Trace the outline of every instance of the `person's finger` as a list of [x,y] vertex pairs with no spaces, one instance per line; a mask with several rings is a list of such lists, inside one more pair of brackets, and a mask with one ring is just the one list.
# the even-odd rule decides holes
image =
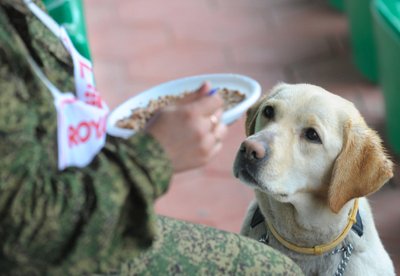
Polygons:
[[227,127],[223,124],[218,124],[215,129],[214,128],[213,134],[215,141],[215,143],[221,143],[224,139],[226,137],[227,131]]
[[209,129],[214,130],[219,123],[219,121],[216,115],[214,114],[212,115],[211,115],[209,119],[210,119],[211,127],[211,128]]
[[206,158],[208,159],[214,155],[216,153],[215,148],[221,147],[218,145],[221,145],[227,133],[227,128],[226,126],[222,124],[218,124],[213,132],[210,132],[202,142],[201,149],[205,151],[203,153],[207,152],[207,154]]
[[201,98],[202,97],[206,96],[208,92],[211,88],[211,86],[209,82],[205,82],[195,91],[191,93],[190,93],[181,99],[177,102],[178,105],[182,105],[190,103],[195,101]]
[[210,130],[214,131],[217,125],[220,124],[221,117],[223,112],[222,111],[221,109],[220,109],[209,117],[210,128],[208,129],[212,129]]
[[211,150],[215,147],[215,145],[222,142],[225,137],[227,132],[227,128],[225,125],[218,123],[213,130],[207,131],[206,135],[203,138],[200,143],[198,143],[200,151],[199,154],[200,154],[207,158],[210,154]]
[[222,109],[218,109],[220,110],[216,110],[218,111],[213,114],[218,118],[219,122],[220,121],[223,114],[223,110]]
[[207,81],[203,83],[200,87],[200,88],[195,91],[195,95],[196,93],[199,97],[206,96],[211,89],[211,84]]
[[219,124],[213,134],[213,146],[211,150],[209,151],[208,160],[209,160],[215,156],[222,148],[223,144],[222,142],[225,137],[227,132],[227,128],[225,125],[221,124]]
[[223,144],[220,142],[216,143],[215,143],[214,147],[211,150],[208,157],[209,160],[213,158],[222,148]]

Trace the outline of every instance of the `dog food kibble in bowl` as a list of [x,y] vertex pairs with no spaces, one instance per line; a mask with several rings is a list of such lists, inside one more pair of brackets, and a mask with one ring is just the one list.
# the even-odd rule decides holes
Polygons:
[[[191,93],[189,92],[185,92],[179,95],[169,95],[160,97],[155,100],[150,100],[149,104],[146,107],[133,109],[130,116],[117,121],[116,125],[121,128],[132,129],[136,131],[143,130],[146,124],[157,111],[162,108],[174,104],[185,97]],[[218,94],[223,98],[224,102],[223,109],[225,111],[235,106],[241,102],[245,99],[245,95],[236,90],[230,90],[225,88],[217,91]]]

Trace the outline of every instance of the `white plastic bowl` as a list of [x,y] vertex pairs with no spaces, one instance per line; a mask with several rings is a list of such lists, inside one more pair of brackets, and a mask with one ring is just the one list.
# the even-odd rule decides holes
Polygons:
[[146,107],[148,103],[151,99],[156,99],[161,96],[170,95],[177,95],[184,92],[193,91],[200,87],[200,85],[206,81],[211,83],[212,88],[226,88],[239,91],[247,96],[241,103],[230,109],[224,112],[221,119],[224,124],[228,125],[238,119],[251,106],[257,101],[261,94],[261,87],[258,82],[246,76],[235,74],[209,74],[207,75],[201,75],[183,78],[163,83],[144,91],[141,93],[129,99],[120,105],[111,112],[108,118],[107,127],[107,133],[112,136],[121,137],[126,139],[135,133],[135,130],[121,128],[116,126],[116,122],[131,115],[131,110],[140,107]]

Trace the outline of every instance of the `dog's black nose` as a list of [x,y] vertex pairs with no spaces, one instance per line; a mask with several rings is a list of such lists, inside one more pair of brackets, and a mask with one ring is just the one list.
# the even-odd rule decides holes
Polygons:
[[245,158],[249,160],[260,161],[266,158],[268,154],[268,148],[266,143],[253,140],[246,140],[241,144],[240,151],[244,156]]

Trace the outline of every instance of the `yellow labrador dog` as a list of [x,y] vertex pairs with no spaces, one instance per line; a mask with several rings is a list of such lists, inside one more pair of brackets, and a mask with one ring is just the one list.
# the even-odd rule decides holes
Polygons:
[[254,188],[256,199],[250,206],[241,230],[242,234],[270,245],[284,253],[297,262],[306,275],[350,275],[395,275],[393,264],[382,244],[376,229],[370,207],[365,196],[375,192],[393,176],[392,165],[381,144],[381,140],[376,133],[367,126],[364,120],[352,103],[317,86],[306,84],[279,84],[267,95],[247,111],[246,128],[247,137],[239,149],[234,165],[234,175],[244,183]]

